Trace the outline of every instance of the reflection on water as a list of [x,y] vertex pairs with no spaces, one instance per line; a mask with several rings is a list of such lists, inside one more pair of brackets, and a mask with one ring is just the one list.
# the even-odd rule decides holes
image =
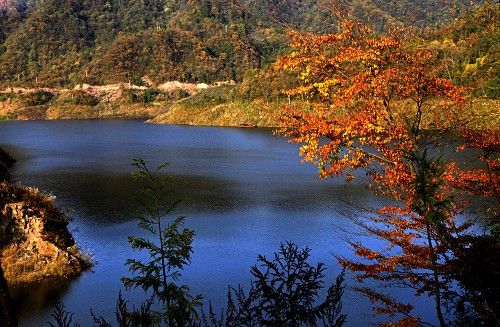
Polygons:
[[[57,204],[74,219],[70,226],[78,243],[93,255],[96,264],[93,270],[72,281],[47,281],[37,287],[14,291],[21,317],[21,326],[39,326],[50,320],[51,306],[59,299],[75,314],[74,319],[84,326],[91,324],[89,312],[91,308],[108,317],[113,317],[115,299],[121,288],[120,277],[129,275],[123,263],[128,258],[141,256],[132,252],[126,240],[129,234],[138,234],[136,223],[135,187],[130,175],[132,158],[141,157],[151,162],[152,166],[168,160],[176,197],[183,201],[177,213],[188,216],[187,225],[196,231],[192,264],[184,272],[183,279],[193,290],[220,307],[224,302],[228,284],[247,284],[250,278],[249,270],[259,254],[271,255],[282,241],[290,240],[312,249],[312,261],[324,261],[328,269],[328,280],[332,282],[339,269],[334,255],[351,256],[345,240],[352,240],[353,223],[342,214],[353,214],[346,202],[367,206],[376,203],[362,186],[355,183],[347,187],[336,181],[317,181],[315,167],[300,164],[297,147],[273,135],[270,129],[242,129],[146,125],[139,121],[58,121],[54,122],[0,122],[0,143],[20,159],[13,174],[24,184],[36,186],[57,196]],[[367,300],[347,291],[344,307],[351,326],[364,325],[373,320]],[[140,291],[125,294],[133,304],[145,298]],[[428,304],[417,303],[412,299],[423,315],[428,315]]]
[[[188,210],[197,214],[201,213],[208,214],[218,213],[222,214],[245,211],[257,207],[267,207],[270,211],[287,212],[302,212],[306,214],[315,211],[333,210],[334,202],[336,207],[346,205],[335,201],[340,199],[358,203],[366,198],[366,191],[364,186],[352,185],[347,188],[345,185],[333,185],[312,180],[315,187],[302,187],[282,181],[278,183],[274,180],[253,180],[245,181],[206,176],[173,175],[172,180],[172,198],[181,200],[180,210]],[[137,216],[136,194],[137,186],[129,174],[122,174],[106,175],[82,173],[59,173],[55,172],[50,174],[37,174],[29,177],[30,184],[39,186],[57,195],[59,205],[72,215],[79,214],[84,219],[90,222],[100,224],[111,224],[132,219]]]
[[63,296],[69,288],[71,281],[66,279],[61,279],[57,280],[43,281],[36,285],[32,285],[28,287],[18,288],[14,288],[10,290],[11,296],[16,300],[15,306],[20,310],[24,310],[28,308],[36,314],[37,312],[41,312],[54,306],[59,301],[61,301]]

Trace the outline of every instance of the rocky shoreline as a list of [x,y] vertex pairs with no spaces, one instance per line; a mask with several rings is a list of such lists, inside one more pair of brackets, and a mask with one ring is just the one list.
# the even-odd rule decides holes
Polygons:
[[149,119],[148,123],[211,126],[221,126],[236,127],[242,124],[250,124],[262,127],[274,127],[278,125],[282,103],[270,103],[258,99],[252,100],[232,99],[229,95],[238,86],[233,82],[221,83],[214,85],[181,83],[173,81],[153,87],[149,87],[121,84],[100,86],[80,85],[72,89],[27,89],[13,88],[0,91],[0,120],[54,120],[77,119]]
[[[244,99],[237,95],[237,85],[204,86],[177,82],[169,82],[155,87],[148,87],[122,84],[99,86],[81,85],[73,89],[12,89],[0,91],[0,120],[42,120],[109,119],[144,119],[153,124],[166,124],[204,126],[237,127],[243,124],[261,127],[279,127],[283,106],[290,105],[286,100],[266,101],[262,99]],[[500,116],[497,109],[500,105],[500,99],[471,98],[469,104],[471,108],[468,116],[463,119],[471,121],[471,129],[497,128],[500,123]],[[307,101],[293,100],[291,106],[308,106]],[[406,105],[401,102],[401,109]]]
[[[34,188],[26,187],[10,182],[8,178],[4,178],[0,183],[0,262],[6,282],[10,286],[25,285],[49,278],[67,278],[76,276],[91,266],[91,261],[78,247],[68,229],[69,218],[60,211],[53,203],[54,197],[43,193]],[[6,167],[12,166],[13,160],[5,151],[0,150],[0,164]]]

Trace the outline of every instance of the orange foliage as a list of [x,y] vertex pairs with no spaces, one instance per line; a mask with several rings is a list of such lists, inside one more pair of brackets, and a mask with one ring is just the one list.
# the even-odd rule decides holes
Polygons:
[[[354,170],[366,169],[372,181],[371,186],[376,193],[391,196],[401,204],[382,208],[362,226],[372,234],[388,244],[384,251],[370,249],[360,243],[351,243],[355,253],[363,262],[339,258],[340,263],[357,274],[357,280],[373,279],[389,282],[393,285],[415,288],[417,296],[424,293],[434,297],[439,324],[444,327],[443,301],[457,295],[451,286],[454,281],[448,277],[454,268],[448,259],[468,245],[463,237],[469,224],[458,225],[454,218],[464,206],[454,199],[459,185],[464,190],[474,190],[488,196],[492,191],[498,196],[499,185],[498,174],[500,162],[490,156],[484,157],[489,169],[461,171],[456,164],[443,162],[429,154],[430,143],[438,141],[440,137],[461,126],[468,109],[465,105],[463,90],[439,76],[439,61],[432,52],[408,45],[399,30],[387,35],[377,35],[364,24],[345,19],[336,34],[321,35],[292,32],[292,52],[280,59],[277,64],[278,68],[297,72],[302,85],[286,92],[292,96],[306,96],[310,101],[309,108],[285,108],[281,133],[300,145],[300,153],[304,160],[318,166],[321,178],[344,175],[350,181]],[[420,318],[410,316],[411,308],[370,289],[362,287],[361,292],[374,302],[380,302],[384,306],[375,308],[377,314],[387,314],[395,319],[396,312],[404,318],[384,326],[418,326]],[[477,147],[490,151],[498,151],[500,137],[498,132],[484,138],[467,131],[469,142],[466,147]],[[430,135],[424,128],[433,128],[436,132]]]
[[[429,100],[439,97],[442,101],[434,105],[440,106],[441,118],[434,123],[441,126],[442,116],[447,116],[448,128],[456,123],[457,112],[465,110],[462,89],[453,86],[450,81],[436,76],[433,72],[436,60],[430,51],[417,49],[409,49],[395,36],[375,36],[371,30],[362,24],[351,21],[343,21],[340,33],[325,35],[291,33],[293,52],[279,60],[278,67],[300,72],[301,86],[286,92],[291,95],[303,94],[320,100],[312,103],[310,109],[306,111],[301,108],[288,108],[283,121],[285,135],[291,137],[294,142],[302,143],[301,152],[305,159],[319,165],[322,177],[343,174],[349,170],[371,166],[375,161],[389,168],[397,165],[416,149],[421,136],[422,118]],[[403,110],[394,106],[400,100],[410,100],[413,104],[412,108]],[[401,176],[401,171],[398,167],[394,176]],[[369,146],[372,151],[367,151],[362,146]],[[326,137],[329,142],[320,142]]]

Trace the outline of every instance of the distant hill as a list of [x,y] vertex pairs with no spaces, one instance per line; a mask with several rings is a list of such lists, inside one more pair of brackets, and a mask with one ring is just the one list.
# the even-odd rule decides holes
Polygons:
[[447,66],[446,76],[457,84],[467,86],[473,89],[473,94],[477,97],[500,98],[500,2],[489,1],[475,10],[467,12],[462,16],[442,28],[435,31],[429,35],[430,45],[441,51]]
[[[0,87],[17,85],[28,86],[71,86],[79,83],[98,84],[121,82],[147,75],[154,83],[174,79],[193,82],[210,82],[218,80],[242,80],[245,72],[251,68],[260,68],[273,61],[287,46],[286,29],[291,28],[319,32],[327,32],[336,29],[330,0],[144,0],[140,1],[126,0],[0,0]],[[345,12],[370,22],[380,30],[392,23],[404,23],[420,27],[441,22],[455,14],[447,1],[432,1],[354,0],[339,6]],[[470,5],[470,1],[455,1],[458,9]]]

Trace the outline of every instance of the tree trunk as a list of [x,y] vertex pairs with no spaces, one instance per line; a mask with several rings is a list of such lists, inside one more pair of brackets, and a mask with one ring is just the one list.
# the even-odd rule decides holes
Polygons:
[[441,287],[438,274],[437,267],[437,260],[432,243],[430,224],[426,219],[427,240],[430,252],[434,281],[433,280],[434,285],[435,307],[439,322],[441,327],[447,327],[443,316],[441,305]]

